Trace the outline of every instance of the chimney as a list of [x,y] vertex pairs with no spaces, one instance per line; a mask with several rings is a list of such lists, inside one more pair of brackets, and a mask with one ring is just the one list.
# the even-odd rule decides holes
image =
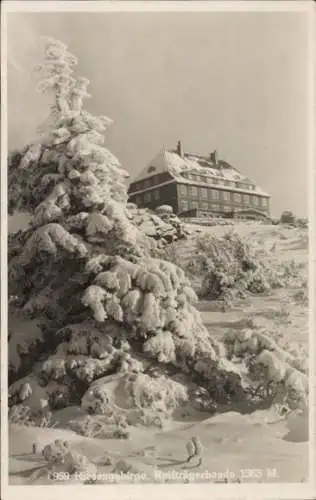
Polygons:
[[211,153],[210,154],[210,159],[213,164],[217,165],[218,161],[218,154],[216,149]]
[[179,140],[177,144],[177,153],[179,156],[183,158],[184,154],[183,149],[182,142]]

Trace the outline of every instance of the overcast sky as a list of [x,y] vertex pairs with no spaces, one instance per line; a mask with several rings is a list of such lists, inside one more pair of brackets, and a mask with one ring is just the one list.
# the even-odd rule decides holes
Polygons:
[[46,35],[62,40],[79,59],[78,73],[90,80],[89,90],[92,96],[85,106],[95,114],[107,114],[114,122],[108,133],[107,146],[121,161],[132,177],[150,161],[164,144],[168,148],[173,148],[179,138],[183,141],[184,150],[206,154],[217,148],[221,158],[234,165],[272,195],[272,214],[277,215],[285,209],[291,209],[299,216],[307,216],[307,32],[307,15],[303,13],[232,13],[204,12],[146,13],[104,13],[8,14],[8,87],[9,147],[19,147],[34,138],[36,128],[46,116],[48,110],[46,100],[35,91],[31,65],[39,61],[39,35]]

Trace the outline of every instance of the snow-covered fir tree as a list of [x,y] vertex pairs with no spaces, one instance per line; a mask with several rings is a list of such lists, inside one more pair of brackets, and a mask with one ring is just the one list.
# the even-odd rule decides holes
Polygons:
[[[23,357],[30,355],[32,362],[22,374],[15,362],[15,372],[24,379],[14,382],[9,395],[24,393],[22,384],[28,384],[28,394],[32,393],[32,384],[40,382],[52,408],[61,407],[84,396],[84,400],[104,400],[103,409],[108,401],[99,387],[87,395],[91,382],[114,372],[122,372],[132,385],[131,394],[139,401],[144,401],[145,387],[150,377],[142,373],[151,362],[159,367],[174,367],[208,389],[214,402],[248,397],[249,391],[241,371],[227,357],[227,346],[214,340],[203,324],[200,315],[193,305],[196,297],[183,271],[174,264],[153,257],[154,242],[134,224],[127,207],[126,172],[120,163],[104,145],[104,134],[111,123],[110,118],[93,116],[83,108],[83,101],[90,96],[87,91],[88,80],[74,75],[76,59],[61,42],[49,39],[46,44],[44,62],[36,68],[39,78],[39,89],[52,95],[51,115],[41,130],[37,141],[9,155],[9,207],[11,211],[28,211],[32,216],[30,227],[9,239],[9,291],[16,298],[15,307],[41,324],[43,337],[37,346],[33,341],[23,346]],[[164,397],[175,405],[186,397],[177,382],[169,381],[167,385],[161,371],[161,388],[169,388]],[[38,361],[39,357],[45,352],[46,361]],[[157,377],[154,394],[159,393]]]

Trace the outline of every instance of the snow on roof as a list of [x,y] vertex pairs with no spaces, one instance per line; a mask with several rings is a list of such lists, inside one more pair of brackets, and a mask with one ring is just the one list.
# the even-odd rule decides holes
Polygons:
[[[268,196],[270,195],[257,186],[247,177],[242,174],[234,167],[223,160],[219,160],[217,164],[212,163],[211,159],[195,153],[185,153],[181,157],[176,150],[168,150],[163,147],[156,156],[138,175],[132,182],[137,182],[160,173],[167,172],[173,176],[178,182],[185,183],[190,183],[194,180],[194,183],[209,185],[208,179],[210,178],[233,182],[238,182],[255,187],[252,192]],[[195,175],[200,176],[195,179],[189,178],[189,176]]]
[[138,175],[132,182],[136,182],[149,177],[152,175],[156,175],[160,173],[167,172],[168,172],[167,150],[163,147],[156,156]]

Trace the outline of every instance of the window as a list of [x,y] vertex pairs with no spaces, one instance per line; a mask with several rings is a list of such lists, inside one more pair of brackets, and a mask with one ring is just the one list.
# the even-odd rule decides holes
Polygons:
[[240,182],[235,182],[235,186],[236,188],[240,188]]
[[203,202],[202,205],[201,204],[203,210],[208,210],[208,203],[207,202]]
[[262,198],[262,205],[263,207],[267,207],[268,205],[268,199],[266,198]]
[[212,195],[212,199],[215,200],[219,200],[219,192],[216,190],[211,190]]
[[147,170],[148,173],[152,172],[156,170],[156,167],[152,166],[149,166]]
[[241,201],[241,195],[238,193],[234,193],[234,200],[236,203],[240,203]]
[[197,180],[197,176],[195,174],[191,174],[191,179],[196,181]]
[[142,201],[142,200],[141,196],[137,196],[135,200],[135,202],[137,206],[141,205]]
[[230,192],[228,191],[223,191],[222,194],[223,198],[225,201],[229,201],[230,199]]
[[146,188],[150,187],[151,181],[150,183],[150,179],[148,179],[144,181],[144,187]]
[[207,177],[206,180],[206,181],[208,184],[212,184],[213,182],[212,178],[211,177]]
[[218,184],[219,182],[219,180],[215,178],[213,178],[213,184]]
[[142,183],[136,183],[135,186],[135,191],[141,190],[142,186]]
[[196,201],[191,201],[190,204],[190,208],[195,209],[199,208],[198,207],[198,202]]
[[198,192],[197,193],[197,188],[196,186],[192,186],[191,189],[191,195],[193,196],[197,196]]
[[180,185],[180,194],[185,195],[187,195],[187,186],[185,185]]
[[160,198],[160,193],[159,189],[157,189],[153,191],[153,196],[154,200],[159,200]]
[[258,206],[259,202],[259,198],[257,196],[253,196],[253,204],[254,206]]
[[244,202],[246,205],[249,205],[249,200],[250,202],[249,197],[249,195],[244,194],[243,196]]
[[224,212],[231,212],[231,207],[227,206],[222,207],[224,208]]
[[216,211],[214,212],[219,212],[220,210],[220,205],[215,204],[213,205],[212,206],[212,210]]
[[201,197],[206,198],[207,198],[207,189],[205,188],[200,188],[200,193]]
[[144,202],[146,203],[151,201],[151,195],[152,193],[150,192],[148,192],[144,194]]
[[183,211],[187,211],[188,209],[188,202],[186,200],[182,200],[180,203],[180,210]]

